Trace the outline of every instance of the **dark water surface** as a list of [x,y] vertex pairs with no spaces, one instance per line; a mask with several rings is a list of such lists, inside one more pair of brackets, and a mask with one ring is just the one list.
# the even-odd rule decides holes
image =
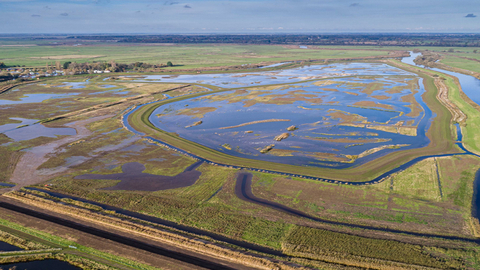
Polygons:
[[23,250],[23,249],[13,245],[6,243],[7,242],[0,241],[0,252],[15,251],[19,251]]
[[0,265],[0,269],[2,269],[6,270],[13,267],[17,267],[16,268],[15,270],[77,270],[81,269],[81,268],[74,266],[66,262],[52,259],[48,259],[48,260],[37,261],[7,264]]

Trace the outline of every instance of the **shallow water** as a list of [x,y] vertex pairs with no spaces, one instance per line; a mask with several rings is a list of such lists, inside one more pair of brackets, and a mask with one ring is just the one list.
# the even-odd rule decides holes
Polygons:
[[64,98],[75,95],[78,95],[78,93],[64,93],[60,94],[27,94],[19,100],[12,100],[0,99],[0,105],[13,105],[31,103],[38,103],[42,102],[46,100],[53,99]]
[[81,269],[66,262],[52,259],[48,259],[48,260],[37,261],[27,262],[8,264],[0,264],[0,268],[7,269],[14,267],[16,267],[16,270],[25,270],[23,269],[32,270],[76,270]]
[[[407,116],[411,111],[408,103],[403,101],[402,97],[412,92],[407,87],[406,82],[415,78],[411,73],[407,73],[388,66],[387,73],[395,77],[386,76],[380,71],[381,76],[374,79],[357,77],[330,79],[330,84],[318,86],[311,82],[280,86],[276,89],[245,91],[231,91],[189,99],[161,106],[154,111],[149,120],[160,129],[177,133],[182,137],[220,151],[236,156],[296,165],[348,167],[360,164],[394,151],[422,147],[430,143],[425,133],[429,126],[432,113],[420,97],[424,90],[421,79],[414,96],[416,101],[423,109],[418,116]],[[341,120],[331,115],[333,113],[356,115],[360,119],[376,125],[389,122],[394,123],[401,121],[410,121],[413,126],[418,126],[417,136],[410,136],[362,127],[344,126]],[[346,155],[358,155],[371,148],[403,145],[399,148],[391,147],[366,156],[351,163],[344,163],[350,160]],[[373,95],[383,95],[387,100],[379,100],[363,92],[367,84],[372,82],[383,83],[382,89],[375,91]],[[359,101],[368,101],[392,107],[388,109],[363,108],[355,105]],[[261,123],[226,129],[222,128],[249,122],[268,119],[286,119],[291,121]],[[281,141],[275,141],[274,137],[284,132],[291,125],[298,126],[298,130],[289,133],[293,136]],[[343,163],[325,161],[329,157],[323,154],[319,157],[315,153],[326,153],[342,159]],[[211,108],[215,110],[204,113],[189,115],[188,110],[194,110],[200,108]],[[275,144],[275,148],[267,154],[262,154],[258,151],[269,144]],[[362,64],[364,74],[372,74],[371,66]],[[203,123],[197,126],[185,128],[200,119]],[[308,70],[315,71],[322,70],[322,66],[313,66]],[[401,91],[389,92],[394,87],[404,87]],[[355,62],[349,70],[359,67]],[[338,141],[346,138],[349,141]],[[375,64],[373,69],[378,71]],[[283,73],[292,73],[288,70]]]
[[[8,137],[16,141],[22,141],[37,138],[42,136],[47,137],[55,137],[59,135],[75,135],[77,131],[73,128],[50,128],[43,125],[39,123],[35,124],[38,120],[33,119],[15,118],[10,118],[17,120],[22,121],[22,123],[11,124],[7,124],[0,126],[0,133],[4,134]],[[29,125],[29,126],[18,128],[17,127],[24,125]]]

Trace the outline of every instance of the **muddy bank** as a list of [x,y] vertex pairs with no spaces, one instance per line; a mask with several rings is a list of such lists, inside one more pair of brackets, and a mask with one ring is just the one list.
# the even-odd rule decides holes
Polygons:
[[51,174],[41,173],[37,170],[38,167],[49,159],[47,155],[56,151],[58,151],[60,146],[80,140],[92,134],[92,132],[85,127],[87,124],[114,116],[112,115],[104,115],[67,124],[67,126],[75,129],[77,134],[49,143],[32,148],[23,155],[17,164],[10,180],[12,182],[18,184],[14,189],[18,189],[24,186],[36,184],[40,183],[52,177]]
[[144,173],[145,167],[143,164],[136,162],[125,163],[122,167],[122,173],[112,174],[104,175],[106,174],[86,174],[75,177],[74,179],[91,179],[114,180],[120,180],[121,182],[114,186],[102,189],[105,190],[127,190],[150,191],[154,191],[172,189],[191,186],[199,179],[201,172],[196,170],[204,161],[199,161],[187,167],[182,173],[175,176],[169,176],[155,175]]

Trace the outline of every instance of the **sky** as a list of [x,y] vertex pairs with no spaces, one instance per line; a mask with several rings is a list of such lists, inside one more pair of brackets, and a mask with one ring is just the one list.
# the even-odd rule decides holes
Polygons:
[[255,1],[251,0],[170,0],[166,1],[148,0],[54,0],[50,1],[40,0],[0,0],[0,34],[29,33],[86,33],[166,34],[249,33],[255,34],[266,33],[319,33],[362,32],[437,32],[480,33],[480,0],[259,0]]

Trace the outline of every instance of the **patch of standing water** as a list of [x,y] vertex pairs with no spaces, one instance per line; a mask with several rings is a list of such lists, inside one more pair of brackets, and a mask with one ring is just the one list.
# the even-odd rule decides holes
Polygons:
[[69,96],[78,95],[78,93],[66,93],[62,94],[27,94],[19,100],[12,100],[0,99],[0,106],[3,105],[14,105],[21,104],[34,103],[38,103],[42,102],[46,100],[53,99],[65,98]]
[[[72,128],[52,128],[46,127],[40,123],[34,124],[39,120],[32,119],[14,118],[10,118],[12,119],[22,121],[22,123],[11,124],[7,124],[0,126],[0,133],[4,134],[15,141],[22,141],[37,138],[42,136],[47,137],[55,137],[58,135],[76,135],[76,130]],[[27,127],[16,128],[23,125],[28,125]]]
[[85,88],[88,83],[88,80],[84,82],[64,82],[60,85],[54,86],[52,87],[70,87],[70,89],[78,89]]

